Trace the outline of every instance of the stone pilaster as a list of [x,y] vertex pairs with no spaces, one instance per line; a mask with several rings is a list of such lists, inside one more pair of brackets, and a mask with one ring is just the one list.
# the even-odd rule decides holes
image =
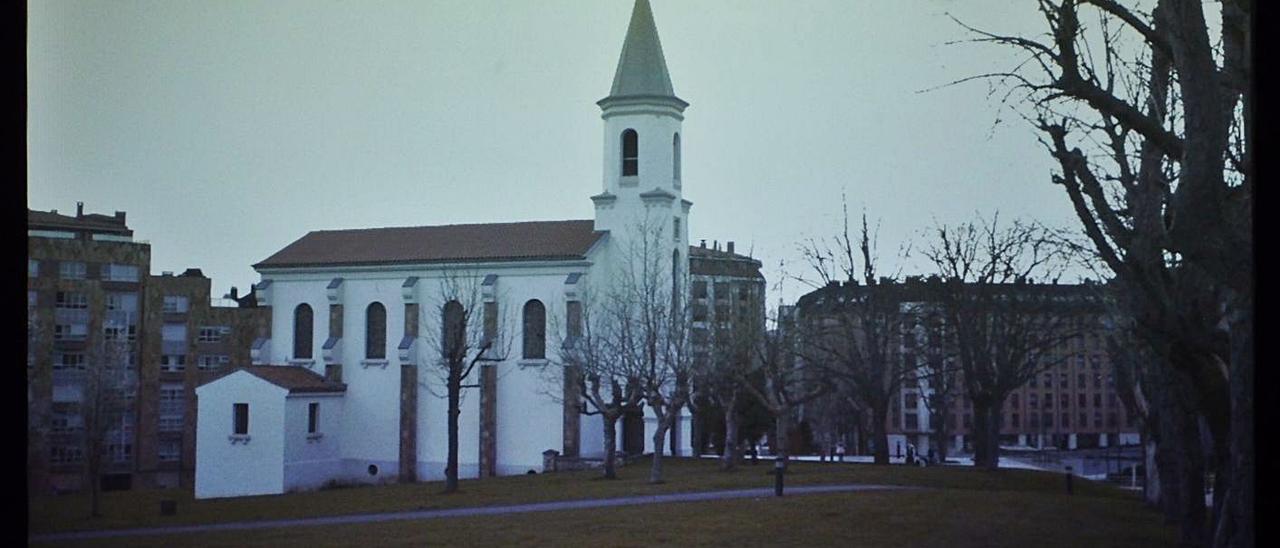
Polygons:
[[563,403],[563,457],[579,457],[580,430],[580,400],[578,392],[578,370],[574,367],[564,367]]
[[496,422],[497,382],[496,365],[489,363],[482,363],[480,369],[480,382],[481,386],[480,405],[480,453],[479,457],[481,477],[491,477],[496,475]]
[[[415,359],[401,364],[400,396],[399,477],[400,482],[417,482],[416,468],[417,448],[418,368]],[[418,304],[405,304],[405,337],[416,338],[418,334]]]

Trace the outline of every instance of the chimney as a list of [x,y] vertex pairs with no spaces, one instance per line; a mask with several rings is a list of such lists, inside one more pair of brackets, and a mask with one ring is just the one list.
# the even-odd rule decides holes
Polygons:
[[718,240],[713,240],[713,250],[718,251],[719,249]]
[[706,247],[706,240],[704,239],[702,239],[700,243],[700,247],[703,249],[707,248]]
[[232,286],[230,291],[231,299],[235,300],[238,299],[238,291],[237,287],[233,286]]
[[78,218],[82,218],[83,216],[83,205],[84,205],[82,201],[78,201],[77,204],[77,210],[76,217]]
[[125,222],[126,212],[122,211],[115,211],[115,219],[122,224]]
[[726,251],[731,254],[735,253],[734,252],[734,242],[732,241],[727,241],[726,246]]

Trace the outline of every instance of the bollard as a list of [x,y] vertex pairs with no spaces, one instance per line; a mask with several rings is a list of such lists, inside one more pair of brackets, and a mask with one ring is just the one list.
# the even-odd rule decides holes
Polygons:
[[1066,486],[1067,494],[1073,495],[1073,483],[1072,466],[1066,466]]
[[775,472],[775,496],[781,497],[783,494],[785,466],[785,462],[781,459],[777,459],[774,466]]

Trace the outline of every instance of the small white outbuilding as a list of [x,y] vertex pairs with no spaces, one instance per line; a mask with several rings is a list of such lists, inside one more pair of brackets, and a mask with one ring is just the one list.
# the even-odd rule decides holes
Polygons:
[[197,387],[197,419],[195,495],[197,499],[273,494],[318,487],[338,474],[341,455],[340,425],[346,385],[328,379],[303,367],[289,366],[251,366],[232,370]]

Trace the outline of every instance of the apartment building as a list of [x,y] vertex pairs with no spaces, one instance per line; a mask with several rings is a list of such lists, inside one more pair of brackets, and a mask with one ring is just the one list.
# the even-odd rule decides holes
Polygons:
[[88,480],[85,453],[90,432],[86,432],[83,409],[96,363],[108,364],[127,409],[107,430],[101,481],[105,489],[176,485],[191,478],[194,468],[194,387],[205,373],[240,364],[247,365],[250,341],[264,328],[267,309],[256,309],[252,298],[214,302],[210,297],[210,280],[193,268],[180,275],[149,276],[151,244],[135,239],[123,211],[108,215],[85,213],[81,203],[73,216],[51,211],[28,210],[28,489],[33,493],[73,491],[83,488]]

